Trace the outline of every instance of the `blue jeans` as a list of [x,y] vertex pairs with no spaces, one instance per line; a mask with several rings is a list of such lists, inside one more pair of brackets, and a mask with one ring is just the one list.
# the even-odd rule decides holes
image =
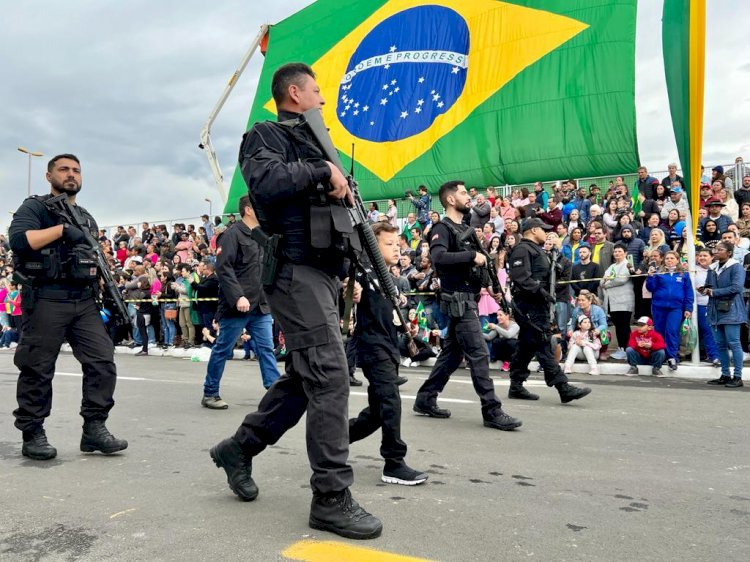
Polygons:
[[633,348],[627,347],[626,352],[628,363],[631,366],[646,365],[650,364],[654,368],[660,369],[666,358],[665,350],[660,350],[652,352],[651,357],[647,359],[642,356],[635,350]]
[[734,378],[742,378],[742,370],[744,357],[740,339],[740,324],[721,324],[713,326],[714,335],[718,348],[719,357],[721,362],[721,375],[724,377],[729,377],[730,360],[728,351],[732,351],[732,361],[734,365]]
[[276,363],[273,347],[272,328],[273,320],[270,314],[264,314],[254,311],[244,316],[219,319],[219,332],[211,352],[204,384],[204,396],[217,396],[226,361],[231,356],[236,342],[245,328],[255,342],[264,387],[269,388],[280,376]]
[[[131,328],[133,340],[137,346],[141,346],[143,343],[137,325],[137,312],[133,303],[128,303],[127,305],[131,323]],[[156,339],[153,325],[150,322],[147,328],[147,334],[149,343],[155,343]]]
[[176,332],[175,322],[172,320],[167,320],[165,317],[165,310],[171,309],[176,311],[176,306],[163,304],[160,310],[161,318],[160,316],[164,345],[173,345]]
[[700,342],[704,344],[707,357],[709,361],[719,358],[719,354],[713,330],[707,317],[707,305],[698,305],[698,325]]

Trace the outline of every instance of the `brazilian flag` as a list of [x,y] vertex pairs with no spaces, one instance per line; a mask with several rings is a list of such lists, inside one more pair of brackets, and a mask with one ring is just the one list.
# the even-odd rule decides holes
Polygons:
[[[354,142],[357,179],[365,200],[402,196],[405,191],[423,183],[433,190],[446,180],[459,179],[476,186],[516,184],[570,177],[591,177],[634,170],[638,166],[634,98],[634,68],[636,0],[514,0],[509,2],[493,0],[320,0],[270,28],[265,61],[247,126],[276,117],[270,89],[273,72],[284,63],[299,61],[312,65],[325,100],[324,119],[346,166]],[[234,174],[227,209],[233,209],[246,188],[238,170]]]

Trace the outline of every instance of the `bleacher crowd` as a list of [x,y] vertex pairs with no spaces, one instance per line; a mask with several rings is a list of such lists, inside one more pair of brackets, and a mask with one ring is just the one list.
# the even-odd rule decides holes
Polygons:
[[[521,221],[535,216],[552,227],[544,249],[556,258],[557,277],[554,330],[558,356],[569,373],[577,359],[588,361],[590,374],[599,374],[599,363],[611,359],[629,362],[628,374],[636,374],[638,364],[651,364],[654,374],[662,375],[662,364],[675,371],[683,355],[689,354],[693,301],[697,298],[701,352],[705,360],[722,369],[722,384],[728,383],[728,352],[735,354],[734,378],[741,377],[741,360],[748,350],[747,301],[750,277],[743,274],[750,266],[750,173],[734,180],[718,165],[700,186],[700,207],[697,218],[696,263],[689,263],[686,241],[689,207],[683,181],[672,164],[664,178],[651,177],[646,168],[639,168],[637,182],[629,187],[621,176],[605,185],[580,185],[573,180],[513,190],[502,196],[496,188],[470,188],[471,210],[465,217],[466,224],[475,229],[495,265],[507,299],[513,300],[506,271],[506,257],[522,237]],[[235,215],[211,219],[205,214],[199,224],[140,224],[140,231],[133,226],[101,230],[99,240],[132,316],[130,329],[109,330],[115,344],[140,348],[140,355],[147,355],[149,346],[174,347],[210,346],[216,336],[215,312],[218,283],[215,272],[216,238],[236,221]],[[400,265],[390,268],[397,287],[409,296],[404,311],[419,345],[419,355],[408,359],[403,345],[404,364],[417,365],[439,353],[441,334],[448,322],[435,303],[440,284],[431,263],[429,250],[430,230],[441,218],[427,187],[419,186],[417,195],[407,191],[408,212],[402,217],[395,199],[388,200],[382,209],[374,201],[369,207],[371,222],[387,221],[400,229]],[[485,289],[480,297],[479,310],[491,358],[506,371],[515,346],[518,325]],[[704,289],[708,278],[719,283],[723,268],[738,262],[743,271],[742,308],[731,312],[745,316],[736,320],[737,330],[716,329],[728,312],[712,310],[708,300],[719,298]],[[17,342],[20,325],[20,292],[12,280],[7,241],[0,236],[0,296],[1,348]],[[284,355],[284,335],[274,330],[277,355]],[[243,335],[245,358],[253,358],[252,342]],[[731,253],[723,265],[717,255],[731,247]],[[694,288],[687,271],[694,270],[698,282]],[[717,270],[711,279],[709,268]]]

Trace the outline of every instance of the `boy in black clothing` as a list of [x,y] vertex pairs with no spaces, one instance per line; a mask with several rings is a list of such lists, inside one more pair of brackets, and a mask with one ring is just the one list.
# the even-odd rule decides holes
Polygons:
[[[395,322],[397,317],[390,301],[382,295],[375,276],[358,272],[357,281],[361,291],[356,291],[355,302],[358,302],[355,331],[353,337],[357,352],[357,361],[369,383],[368,390],[368,406],[355,418],[349,420],[349,443],[363,439],[378,430],[382,429],[381,455],[386,460],[381,480],[386,483],[417,486],[427,480],[427,475],[411,468],[404,461],[407,448],[400,435],[401,403],[397,384],[400,355],[398,349],[398,334]],[[388,223],[380,222],[372,226],[385,262],[388,267],[399,262],[398,230]]]

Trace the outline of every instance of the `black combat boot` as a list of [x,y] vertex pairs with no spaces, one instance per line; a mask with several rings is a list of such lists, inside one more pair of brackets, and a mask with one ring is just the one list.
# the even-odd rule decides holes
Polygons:
[[591,389],[586,387],[578,387],[570,385],[567,382],[556,385],[562,403],[567,403],[587,396],[591,391]]
[[420,399],[418,395],[412,410],[419,414],[429,416],[429,417],[446,419],[451,417],[451,410],[439,408],[435,402],[429,403],[426,401]]
[[508,398],[512,399],[531,400],[538,400],[539,396],[528,391],[523,385],[523,383],[519,383],[511,382],[510,387],[508,393]]
[[44,429],[40,429],[31,431],[24,431],[23,436],[22,455],[34,460],[49,460],[55,458],[57,454],[57,450],[49,444]]
[[126,440],[115,438],[106,427],[104,421],[97,420],[95,421],[85,421],[83,425],[83,432],[81,440],[80,449],[83,452],[89,452],[100,451],[105,454],[110,454],[127,449],[128,445]]
[[342,491],[329,494],[314,494],[312,499],[309,523],[310,528],[331,532],[350,539],[371,539],[380,536],[382,529],[382,524],[380,520],[367,512],[352,498],[349,488]]
[[498,408],[484,419],[483,426],[506,431],[514,430],[522,425],[521,420],[508,415],[500,408]]
[[732,377],[722,375],[719,378],[708,381],[707,384],[712,385],[724,385],[732,381]]
[[237,441],[233,438],[227,438],[210,449],[210,455],[216,465],[225,471],[230,489],[243,501],[252,501],[257,497],[259,490],[252,478],[252,458],[246,455]]
[[739,388],[743,387],[743,382],[741,378],[735,377],[729,381],[725,384],[725,388]]

